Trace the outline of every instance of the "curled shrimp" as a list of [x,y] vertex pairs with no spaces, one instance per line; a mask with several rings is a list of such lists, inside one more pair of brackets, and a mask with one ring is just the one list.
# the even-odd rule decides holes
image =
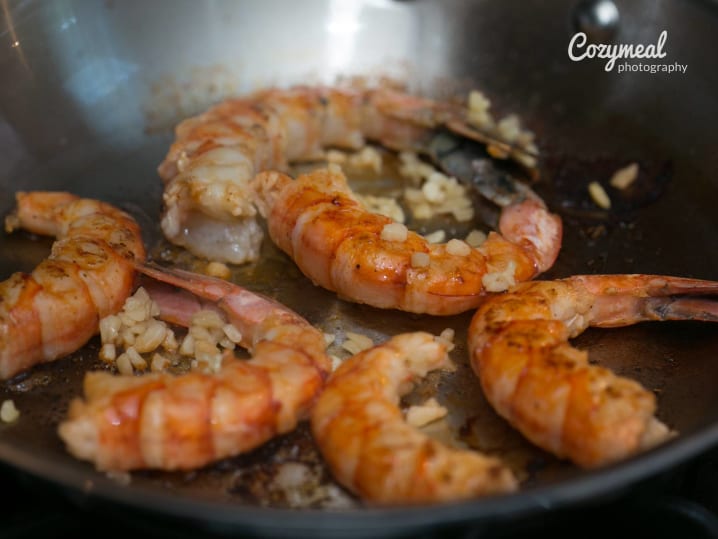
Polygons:
[[691,320],[718,321],[718,302],[704,297],[718,294],[718,283],[684,278],[647,275],[591,275],[552,281],[522,283],[506,293],[488,298],[473,317],[469,330],[469,345],[472,364],[489,402],[499,413],[536,445],[563,458],[567,458],[584,467],[593,467],[616,461],[661,442],[670,435],[668,428],[655,417],[656,401],[654,394],[632,380],[618,376],[606,369],[588,362],[588,354],[571,346],[567,341],[590,327],[618,327],[651,320]]
[[139,376],[116,376],[106,372],[89,372],[84,381],[85,398],[72,401],[68,417],[59,427],[59,433],[71,453],[81,459],[92,461],[100,470],[165,469],[191,469],[253,449],[274,436],[294,429],[298,421],[305,418],[330,369],[330,360],[325,354],[325,342],[323,334],[298,315],[277,302],[227,282],[178,270],[161,270],[144,266],[139,270],[154,280],[180,288],[170,290],[148,284],[152,299],[158,303],[163,318],[187,326],[193,314],[204,307],[200,300],[207,301],[226,314],[229,320],[242,334],[241,344],[253,352],[252,360],[243,361],[226,354],[218,373],[193,372],[180,375],[155,373]]
[[340,171],[318,170],[294,179],[277,172],[262,172],[251,181],[258,198],[257,206],[266,217],[270,236],[275,243],[295,261],[300,270],[316,284],[339,294],[343,298],[377,307],[438,315],[456,314],[478,306],[487,291],[500,291],[517,282],[529,280],[552,265],[559,251],[561,242],[561,220],[548,212],[540,201],[529,198],[503,208],[499,224],[500,234],[492,232],[479,249],[462,244],[463,251],[452,251],[447,244],[432,244],[420,235],[409,231],[401,238],[386,237],[385,227],[393,222],[390,218],[369,212],[356,200]]
[[347,360],[333,373],[312,412],[311,427],[316,442],[337,481],[369,502],[384,505],[412,504],[454,500],[513,491],[518,485],[511,471],[497,459],[473,451],[454,449],[433,440],[405,422],[398,404],[401,395],[408,392],[412,383],[430,371],[449,366],[447,343],[427,333],[418,332],[397,335],[385,343],[360,353]]
[[161,225],[165,237],[174,244],[183,246],[195,255],[212,260],[241,263],[258,259],[263,233],[257,221],[248,182],[261,170],[286,170],[289,163],[321,158],[325,147],[361,148],[368,138],[395,150],[427,151],[437,128],[446,127],[459,134],[510,152],[511,147],[499,141],[493,141],[478,131],[469,127],[466,108],[455,104],[436,102],[388,89],[357,89],[303,86],[287,89],[269,89],[218,104],[202,114],[185,120],[175,128],[176,139],[157,171],[165,183],[164,210]]
[[100,318],[119,310],[132,289],[135,275],[134,262],[144,260],[145,252],[139,227],[128,214],[110,205],[96,200],[80,198],[67,192],[17,192],[15,211],[6,218],[6,231],[11,232],[19,227],[34,233],[56,237],[50,256],[38,265],[31,274],[15,273],[0,284],[0,378],[6,379],[41,362],[51,361],[78,350],[98,331]]

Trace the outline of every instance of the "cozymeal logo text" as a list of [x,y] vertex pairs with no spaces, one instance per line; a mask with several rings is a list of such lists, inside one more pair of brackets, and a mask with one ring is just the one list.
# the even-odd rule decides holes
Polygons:
[[568,55],[571,60],[576,62],[596,58],[607,60],[603,69],[608,72],[612,71],[618,62],[617,73],[638,71],[654,73],[663,72],[668,73],[679,72],[685,74],[687,70],[687,64],[673,63],[653,63],[629,62],[628,59],[653,59],[658,60],[663,59],[668,55],[665,49],[668,36],[667,30],[663,30],[655,43],[645,44],[622,44],[588,43],[587,35],[582,32],[575,33],[568,44]]

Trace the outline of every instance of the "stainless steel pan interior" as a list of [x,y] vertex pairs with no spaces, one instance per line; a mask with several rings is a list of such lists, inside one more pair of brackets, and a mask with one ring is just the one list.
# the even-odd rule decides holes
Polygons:
[[[166,251],[158,226],[162,189],[155,170],[172,139],[171,128],[177,120],[227,96],[265,85],[334,81],[338,76],[388,76],[406,81],[412,91],[441,98],[479,87],[490,97],[497,113],[515,112],[537,133],[542,153],[542,180],[536,187],[566,222],[566,244],[550,276],[606,272],[643,272],[718,279],[718,250],[714,249],[718,227],[715,137],[718,77],[710,51],[718,47],[716,7],[708,1],[617,2],[621,20],[613,37],[616,42],[651,43],[667,29],[666,63],[687,64],[686,73],[606,72],[601,60],[570,61],[567,50],[577,3],[569,0],[522,2],[520,7],[500,1],[353,1],[121,2],[1,0],[0,31],[0,214],[10,210],[15,190],[62,189],[112,202],[137,216],[154,257]],[[465,363],[465,347],[458,347],[459,371],[451,377],[430,380],[421,391],[436,392],[453,408],[448,430],[468,444],[506,455],[523,474],[522,490],[516,495],[424,508],[374,509],[360,506],[344,494],[339,509],[316,504],[294,511],[290,500],[267,489],[276,465],[295,459],[312,469],[319,484],[331,484],[305,428],[258,451],[191,474],[138,473],[125,485],[68,456],[54,432],[71,398],[78,394],[83,373],[98,366],[96,341],[71,357],[1,384],[0,399],[14,398],[22,414],[20,422],[0,426],[0,460],[21,471],[49,480],[82,503],[119,506],[221,531],[247,531],[270,535],[391,535],[464,521],[489,525],[611,495],[713,445],[718,439],[718,398],[716,394],[718,334],[709,324],[661,324],[585,333],[578,344],[590,348],[595,360],[634,377],[658,392],[660,417],[682,433],[674,442],[621,464],[593,472],[580,471],[531,448],[490,411]],[[441,319],[409,316],[347,304],[310,285],[281,255],[269,247],[261,268],[236,268],[232,277],[281,299],[318,324],[335,324],[339,331],[356,328],[377,338],[408,329],[455,327],[462,340],[469,315]],[[584,187],[632,160],[641,163],[643,188],[608,212],[596,211]],[[31,268],[46,255],[50,242],[24,234],[0,235],[0,277]]]

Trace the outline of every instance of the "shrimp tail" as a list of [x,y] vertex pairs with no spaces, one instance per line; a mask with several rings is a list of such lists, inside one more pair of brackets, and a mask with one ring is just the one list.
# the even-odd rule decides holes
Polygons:
[[519,167],[510,163],[499,163],[491,157],[485,146],[470,138],[460,137],[446,130],[438,130],[428,145],[426,153],[443,171],[470,186],[486,199],[503,208],[513,204],[517,204],[527,199],[541,201],[540,197],[523,181],[519,177]]
[[718,300],[707,298],[669,298],[669,300],[658,301],[654,300],[648,302],[647,311],[653,314],[656,320],[666,321],[671,320],[688,320],[714,322],[718,321]]
[[158,266],[154,264],[137,264],[136,268],[138,272],[156,281],[177,287],[205,300],[217,301],[229,294],[235,289],[235,285],[223,280],[207,276],[198,275],[191,272],[176,268],[166,268]]
[[[267,324],[266,320],[280,321],[286,326],[303,328],[308,325],[301,316],[273,299],[224,280],[174,268],[162,268],[148,264],[141,264],[137,266],[138,272],[158,282],[175,287],[170,293],[175,294],[174,302],[156,295],[160,293],[168,294],[168,288],[157,287],[152,281],[147,283],[148,289],[154,294],[162,312],[161,316],[167,320],[187,326],[194,310],[204,309],[221,310],[240,331],[243,336],[242,345],[252,349],[259,338],[251,336],[257,333],[259,327],[263,327]],[[322,347],[311,346],[307,351],[314,359],[323,377],[329,372],[330,368]],[[193,299],[187,298],[188,293]]]
[[600,275],[576,277],[596,298],[592,311],[593,325],[604,327],[622,326],[642,321],[678,321],[683,320],[718,321],[718,299],[710,297],[718,295],[718,282],[687,278],[639,275],[624,275],[621,280],[611,279],[611,286],[606,286],[607,278]]

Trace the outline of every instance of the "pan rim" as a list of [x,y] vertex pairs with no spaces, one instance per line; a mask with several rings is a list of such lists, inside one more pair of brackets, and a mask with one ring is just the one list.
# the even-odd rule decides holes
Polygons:
[[163,493],[152,488],[121,485],[107,477],[93,478],[89,484],[87,477],[49,461],[0,441],[0,460],[15,470],[38,478],[95,501],[119,504],[158,516],[225,528],[262,530],[275,533],[286,531],[300,532],[321,529],[350,530],[354,532],[380,532],[389,533],[403,529],[486,522],[499,523],[511,518],[524,517],[539,512],[569,507],[619,494],[627,487],[678,465],[718,444],[718,424],[713,424],[621,462],[596,470],[591,470],[555,484],[525,487],[514,493],[449,503],[405,507],[362,507],[351,509],[288,509],[237,504],[230,501],[197,499],[190,496]]

